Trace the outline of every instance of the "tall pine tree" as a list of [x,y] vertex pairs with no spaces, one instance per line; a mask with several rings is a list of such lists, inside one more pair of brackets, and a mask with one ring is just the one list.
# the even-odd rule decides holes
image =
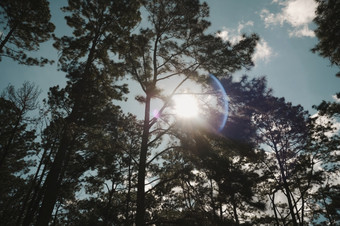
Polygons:
[[127,68],[133,79],[137,81],[144,92],[144,96],[140,100],[145,106],[143,131],[139,162],[136,225],[144,225],[148,220],[146,216],[147,211],[145,197],[145,181],[149,164],[147,158],[152,152],[150,145],[163,136],[168,131],[165,127],[163,132],[159,133],[160,130],[155,130],[157,119],[150,117],[151,109],[151,102],[157,98],[163,100],[164,106],[159,113],[160,117],[169,105],[171,97],[163,97],[160,91],[159,84],[171,78],[177,77],[183,80],[178,85],[178,87],[187,80],[198,80],[205,76],[207,76],[209,72],[221,75],[227,75],[243,67],[249,68],[253,65],[251,57],[258,39],[257,35],[244,36],[240,42],[234,45],[229,42],[224,42],[219,38],[214,35],[205,34],[210,24],[206,19],[210,13],[207,4],[192,0],[176,1],[152,0],[154,1],[146,1],[145,8],[149,19],[145,28],[141,28],[139,33],[131,37],[129,49],[125,57],[127,64]]
[[63,8],[64,12],[69,12],[69,15],[65,17],[69,26],[74,29],[73,36],[65,36],[56,40],[55,47],[61,51],[61,56],[59,62],[63,71],[67,72],[67,76],[70,80],[65,88],[60,90],[54,89],[56,97],[53,101],[68,101],[70,107],[65,112],[64,126],[58,149],[44,184],[44,193],[37,220],[37,225],[47,225],[49,221],[59,193],[65,173],[67,174],[68,164],[72,162],[78,144],[85,145],[81,138],[87,133],[84,129],[90,127],[94,128],[100,121],[100,117],[106,110],[108,114],[113,114],[117,108],[112,106],[111,100],[117,99],[121,99],[123,94],[127,92],[126,87],[115,85],[115,80],[122,75],[122,64],[115,62],[113,56],[124,49],[124,42],[132,29],[139,20],[139,1],[112,1],[100,0],[96,1],[84,0],[68,1],[68,6]]

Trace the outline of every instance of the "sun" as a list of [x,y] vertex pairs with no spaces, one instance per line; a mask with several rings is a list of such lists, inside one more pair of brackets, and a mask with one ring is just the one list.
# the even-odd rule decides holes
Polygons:
[[180,94],[182,95],[177,95],[173,97],[174,102],[175,106],[174,107],[174,111],[176,115],[182,118],[194,118],[198,116],[199,109],[198,106],[197,100],[193,95],[187,94]]

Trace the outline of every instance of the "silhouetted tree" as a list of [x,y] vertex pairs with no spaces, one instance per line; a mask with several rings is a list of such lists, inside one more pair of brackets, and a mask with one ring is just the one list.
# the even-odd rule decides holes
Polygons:
[[127,90],[125,85],[118,86],[113,83],[122,73],[121,64],[114,61],[112,56],[120,52],[128,35],[139,19],[139,1],[80,1],[69,1],[69,5],[62,10],[70,13],[66,18],[68,25],[74,29],[72,38],[66,36],[56,40],[55,47],[61,51],[61,56],[59,61],[62,70],[68,73],[67,77],[70,79],[66,88],[59,90],[55,88],[51,101],[58,105],[65,102],[69,105],[62,115],[65,119],[61,138],[59,142],[59,146],[48,174],[44,183],[44,193],[37,220],[37,225],[47,225],[49,221],[61,187],[63,183],[63,178],[67,173],[68,165],[77,160],[76,156],[80,154],[75,152],[85,146],[87,141],[82,139],[88,135],[87,130],[94,129],[98,126],[103,126],[108,121],[101,121],[111,117],[101,118],[105,112],[117,120],[118,114],[113,113],[119,109],[111,104],[113,99],[119,100]]
[[310,204],[312,209],[313,223],[321,225],[322,224],[336,225],[340,223],[339,191],[339,185],[338,178],[340,166],[339,165],[340,160],[338,152],[340,144],[339,128],[335,126],[339,122],[340,116],[340,104],[336,102],[329,102],[323,101],[320,105],[314,106],[318,111],[317,115],[313,117],[310,130],[310,141],[309,148],[313,155],[318,166],[319,177],[318,182],[314,187],[315,192],[311,194],[311,200]]
[[[35,122],[39,120],[31,116],[37,107],[38,91],[34,85],[26,83],[18,91],[9,85],[0,99],[0,225],[11,225],[138,225],[249,225],[253,224],[302,225],[307,223],[339,225],[339,156],[340,138],[334,126],[339,119],[339,102],[324,102],[316,107],[318,115],[310,117],[301,106],[294,106],[283,99],[273,97],[264,77],[249,79],[247,75],[235,80],[231,74],[242,68],[249,69],[253,66],[252,55],[258,39],[257,35],[243,35],[239,42],[233,44],[207,32],[209,11],[208,5],[198,0],[133,0],[69,0],[67,6],[62,8],[68,25],[74,30],[72,36],[54,37],[54,46],[60,53],[59,66],[68,78],[66,87],[51,86],[44,111],[46,121],[41,136],[37,139]],[[26,51],[37,50],[40,44],[49,39],[54,29],[50,21],[48,4],[45,0],[31,1],[5,1],[0,2],[1,29],[0,40],[0,57],[7,56],[21,63],[31,65],[45,64],[49,60],[26,57]],[[336,21],[337,2],[318,0],[319,6],[315,21],[319,26],[316,32],[320,42],[313,50],[331,59],[332,64],[338,65],[336,35],[324,31],[335,27],[329,21]],[[188,79],[200,86],[202,92],[194,93],[200,105],[200,119],[184,119],[174,115],[174,96],[185,94],[178,91]],[[119,106],[129,87],[118,80],[129,76],[140,85],[144,95],[138,95],[135,99],[145,107],[143,121],[130,114],[124,114]],[[217,130],[224,113],[218,105],[225,102],[209,79],[209,73],[215,74],[228,94],[229,112],[227,124]],[[158,112],[151,116],[153,103],[162,103]],[[211,94],[218,96],[211,102],[203,100]],[[175,82],[179,82],[171,91],[167,81]],[[142,6],[145,15],[143,22],[139,11]],[[166,82],[167,90],[160,90]],[[140,30],[134,29],[139,22]]]
[[72,199],[67,199],[67,202],[62,204],[64,212],[58,216],[58,220],[63,224],[71,223],[80,224],[113,225],[111,224],[124,225],[131,225],[133,220],[132,214],[135,209],[137,160],[140,142],[140,127],[135,128],[137,123],[134,117],[130,115],[126,117],[122,117],[117,121],[112,122],[109,128],[104,131],[93,134],[93,130],[91,136],[95,135],[98,138],[86,138],[90,145],[86,149],[82,162],[87,168],[82,177],[81,184],[85,191],[85,196]]
[[[315,0],[318,4],[316,12],[316,17],[314,21],[318,26],[315,33],[320,42],[311,50],[314,52],[318,52],[322,57],[329,58],[330,62],[334,65],[340,67],[340,35],[338,31],[340,30],[340,20],[339,16],[340,12],[340,2],[336,0]],[[340,77],[340,72],[338,72],[336,76]]]
[[28,176],[29,168],[34,166],[34,161],[30,157],[37,153],[39,144],[35,142],[36,136],[36,132],[34,126],[34,118],[30,114],[37,109],[37,99],[40,92],[36,86],[26,81],[19,89],[15,90],[14,86],[10,85],[5,89],[0,98],[0,154],[0,183],[1,193],[0,209],[1,225],[14,225],[21,206],[24,201],[24,195],[28,192],[29,188],[28,184],[29,180]]
[[139,163],[136,222],[137,225],[144,225],[148,220],[146,216],[145,185],[145,180],[147,173],[147,156],[151,153],[150,144],[153,139],[160,139],[167,131],[154,130],[157,118],[150,118],[151,108],[151,101],[158,97],[164,100],[164,106],[159,113],[162,117],[163,112],[170,103],[171,97],[163,97],[158,86],[160,82],[170,78],[178,77],[183,78],[178,87],[188,79],[197,80],[209,72],[224,75],[231,73],[243,67],[249,68],[253,65],[251,57],[258,38],[255,34],[249,37],[244,36],[240,42],[234,45],[229,42],[224,42],[219,38],[213,35],[206,35],[205,32],[210,24],[206,19],[210,13],[207,4],[196,1],[171,1],[155,0],[146,2],[145,7],[148,18],[148,23],[146,27],[140,29],[140,33],[132,36],[130,42],[131,43],[125,58],[128,70],[132,76],[140,85],[144,92],[145,96],[139,99],[145,106],[143,132]]
[[45,58],[41,57],[40,59],[27,56],[27,52],[40,50],[39,49],[40,44],[50,39],[55,27],[50,21],[51,18],[48,0],[29,0],[25,1],[17,0],[2,0],[0,3],[0,24],[1,28],[0,39],[0,62],[2,57],[8,57],[22,64],[31,65],[38,65],[42,66],[47,63],[52,62]]
[[[311,190],[317,182],[319,176],[315,169],[316,157],[310,149],[309,126],[310,124],[309,115],[300,105],[294,106],[290,103],[286,103],[283,98],[277,98],[271,97],[267,99],[266,103],[260,111],[255,114],[254,121],[258,128],[259,138],[262,145],[261,147],[266,153],[263,166],[268,178],[264,188],[268,191],[267,194],[270,199],[275,218],[277,223],[298,225],[303,224],[310,216],[307,215],[307,203],[310,197]],[[281,201],[275,201],[276,198]]]
[[[168,131],[169,139],[168,150],[161,155],[160,164],[149,165],[148,173],[153,175],[148,180],[153,182],[153,186],[146,191],[147,208],[150,212],[151,222],[157,225],[206,225],[239,224],[244,221],[253,222],[252,213],[263,210],[264,204],[261,199],[256,193],[256,184],[260,181],[259,174],[253,171],[258,169],[261,153],[256,153],[255,145],[256,137],[256,127],[252,125],[251,119],[256,105],[271,91],[266,88],[266,83],[264,78],[249,80],[244,76],[239,83],[234,81],[230,77],[221,81],[228,93],[230,110],[227,125],[218,136],[211,127],[206,127],[194,120],[178,120],[177,124]],[[212,116],[218,114],[211,108]],[[209,88],[208,93],[212,93]]]

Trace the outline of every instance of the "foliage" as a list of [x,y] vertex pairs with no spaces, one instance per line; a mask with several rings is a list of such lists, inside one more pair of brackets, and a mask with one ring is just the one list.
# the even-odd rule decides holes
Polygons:
[[[150,147],[150,144],[161,140],[174,125],[168,127],[155,119],[150,119],[151,103],[154,99],[160,99],[164,105],[159,113],[161,117],[166,114],[171,101],[171,97],[175,94],[178,88],[187,80],[199,81],[201,85],[206,79],[206,75],[210,72],[225,76],[242,68],[250,68],[253,64],[251,57],[258,39],[257,35],[244,36],[240,42],[233,45],[229,42],[224,42],[218,37],[212,34],[204,34],[211,24],[206,20],[209,15],[209,9],[206,3],[201,3],[198,1],[173,1],[156,0],[152,1],[147,1],[144,5],[148,19],[148,26],[140,28],[139,34],[133,34],[130,40],[128,49],[124,56],[127,71],[140,86],[144,93],[144,97],[137,97],[145,106],[145,110],[141,148],[139,162],[136,223],[138,225],[144,225],[148,220],[146,216],[146,209],[145,181],[148,169],[147,158],[155,148]],[[159,88],[159,83],[178,77],[182,80],[174,90],[171,95],[165,96]],[[165,116],[163,120],[170,120]]]
[[[69,79],[67,86],[63,89],[55,88],[51,89],[50,103],[53,111],[64,117],[64,123],[58,147],[50,169],[44,182],[44,193],[37,220],[37,225],[44,225],[48,223],[57,200],[63,201],[60,191],[65,182],[70,184],[72,194],[66,194],[70,197],[74,196],[78,186],[79,178],[87,169],[85,165],[80,165],[79,169],[73,172],[69,166],[73,163],[82,163],[87,151],[94,151],[86,139],[101,139],[97,131],[105,132],[112,129],[112,123],[119,121],[119,108],[112,104],[112,100],[121,100],[123,94],[127,93],[126,85],[116,85],[115,82],[121,74],[121,63],[116,63],[109,58],[121,51],[120,46],[133,27],[139,21],[138,1],[99,1],[68,1],[69,5],[62,10],[71,14],[66,17],[67,24],[75,30],[72,37],[65,36],[61,38],[56,38],[55,47],[61,51],[61,56],[59,62],[62,70],[66,72]],[[129,20],[123,19],[122,15],[129,17]],[[68,177],[69,173],[73,177]]]
[[48,0],[29,0],[25,1],[17,0],[2,0],[0,3],[0,24],[1,28],[0,41],[0,57],[9,57],[21,64],[32,65],[38,65],[42,66],[47,63],[51,63],[54,62],[47,59],[42,57],[40,59],[26,56],[28,51],[38,51],[40,44],[50,39],[56,26],[50,22],[51,18],[49,4]]
[[[316,192],[312,195],[311,199],[313,206],[313,218],[314,222],[319,224],[326,223],[332,225],[337,225],[340,221],[340,211],[338,203],[339,185],[338,181],[340,170],[339,162],[340,162],[338,151],[340,146],[339,128],[335,126],[339,121],[339,103],[322,101],[322,103],[317,106],[313,106],[318,110],[318,115],[313,118],[311,132],[313,138],[310,146],[316,159],[320,162],[317,163],[322,167],[321,173],[320,171],[319,185]],[[322,222],[319,221],[323,218]]]
[[[317,108],[318,113],[312,117],[300,105],[296,106],[282,98],[274,97],[264,77],[250,78],[246,76],[235,78],[233,73],[241,69],[249,69],[253,66],[252,57],[258,38],[256,34],[245,35],[236,43],[222,40],[209,32],[209,8],[207,3],[196,0],[153,0],[147,1],[69,0],[67,6],[62,8],[67,24],[73,31],[72,35],[54,38],[54,47],[60,52],[59,67],[65,74],[68,80],[65,87],[51,86],[43,109],[37,110],[38,88],[27,82],[17,91],[10,85],[0,98],[0,225],[7,225],[160,225],[270,225],[339,224],[339,133],[335,125],[339,119],[339,103],[323,101]],[[29,8],[32,13],[31,21],[24,19],[30,28],[39,27],[36,34],[29,33],[28,40],[20,39],[25,45],[9,46],[10,40],[1,39],[4,48],[23,48],[27,44],[33,50],[51,36],[48,3],[39,0],[41,7]],[[201,118],[184,119],[174,115],[172,96],[181,94],[183,82],[194,81],[201,91],[189,93],[199,101]],[[135,83],[141,87],[142,93],[135,98],[144,108],[144,118],[139,121],[133,114],[123,112],[119,106]],[[217,106],[225,101],[221,96],[215,101],[205,101],[204,96],[218,95],[208,73],[214,73],[228,94],[229,107],[228,123],[218,130],[224,112]],[[10,28],[21,11],[13,11],[19,1],[2,1],[1,14]],[[152,118],[151,110],[155,103],[161,104],[158,114]],[[38,123],[43,124],[40,135],[36,132]],[[38,13],[46,17],[37,24]],[[36,3],[20,2],[22,7]],[[13,31],[13,41],[20,34]],[[36,42],[30,43],[31,37],[37,37]],[[173,82],[178,82],[172,89],[168,88]],[[124,82],[132,78],[127,86]]]
[[[319,43],[311,50],[314,52],[318,52],[322,57],[329,58],[330,62],[340,67],[340,35],[338,31],[340,30],[340,21],[339,17],[340,9],[340,5],[339,1],[335,0],[316,0],[318,6],[316,12],[316,17],[314,21],[318,26],[315,33],[319,40]],[[336,76],[340,76],[340,72],[338,72]]]
[[39,144],[35,142],[36,133],[33,122],[34,119],[28,115],[37,108],[37,99],[40,92],[35,85],[25,82],[20,89],[15,90],[14,86],[9,85],[4,91],[0,98],[0,154],[0,189],[1,198],[0,205],[0,216],[3,225],[14,225],[23,199],[22,195],[28,187],[27,173],[29,172],[29,168],[35,165],[31,158],[38,150]]

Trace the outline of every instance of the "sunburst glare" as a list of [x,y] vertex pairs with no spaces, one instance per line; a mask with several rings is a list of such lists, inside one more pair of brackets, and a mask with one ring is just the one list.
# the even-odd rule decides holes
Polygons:
[[177,95],[173,97],[173,98],[175,105],[174,111],[176,115],[182,118],[193,118],[198,116],[199,109],[197,100],[193,95],[187,94],[180,94],[182,95]]

